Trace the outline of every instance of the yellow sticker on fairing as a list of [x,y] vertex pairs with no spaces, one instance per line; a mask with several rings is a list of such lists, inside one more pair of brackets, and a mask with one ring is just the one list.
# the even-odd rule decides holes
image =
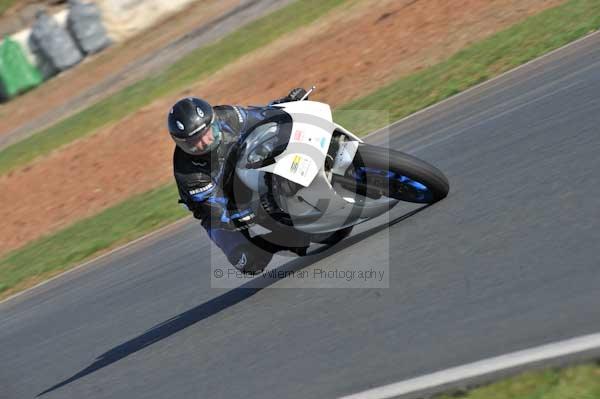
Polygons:
[[290,172],[295,173],[296,173],[299,164],[302,159],[299,155],[295,155],[293,159],[292,163],[290,167]]

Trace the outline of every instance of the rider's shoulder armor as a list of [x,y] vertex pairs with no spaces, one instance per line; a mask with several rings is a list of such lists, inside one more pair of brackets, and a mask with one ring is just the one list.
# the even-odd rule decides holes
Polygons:
[[242,107],[226,105],[220,105],[213,108],[215,112],[217,120],[218,120],[224,130],[235,134],[235,133],[239,134],[243,129],[247,118],[246,115],[246,111]]

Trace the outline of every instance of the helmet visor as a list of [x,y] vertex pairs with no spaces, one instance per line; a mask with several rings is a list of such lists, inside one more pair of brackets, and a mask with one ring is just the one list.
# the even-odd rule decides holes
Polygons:
[[220,144],[222,133],[217,123],[213,122],[205,130],[187,138],[179,138],[173,137],[177,145],[185,152],[192,155],[202,155],[208,153],[214,149]]

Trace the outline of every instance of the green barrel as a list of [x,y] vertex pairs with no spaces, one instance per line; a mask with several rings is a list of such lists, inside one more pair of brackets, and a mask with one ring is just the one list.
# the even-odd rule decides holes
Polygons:
[[9,99],[20,93],[35,87],[41,83],[43,79],[38,69],[31,65],[22,50],[20,44],[11,39],[7,36],[0,46],[0,98],[5,99]]

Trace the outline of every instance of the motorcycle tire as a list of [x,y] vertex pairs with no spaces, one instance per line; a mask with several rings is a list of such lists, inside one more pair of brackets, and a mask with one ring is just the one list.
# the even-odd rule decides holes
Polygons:
[[351,167],[347,170],[345,178],[346,182],[350,181],[354,184],[357,193],[369,196],[384,196],[407,202],[431,204],[441,200],[447,196],[449,191],[449,183],[446,177],[440,170],[426,162],[408,154],[391,149],[374,146],[362,142],[359,146]]

